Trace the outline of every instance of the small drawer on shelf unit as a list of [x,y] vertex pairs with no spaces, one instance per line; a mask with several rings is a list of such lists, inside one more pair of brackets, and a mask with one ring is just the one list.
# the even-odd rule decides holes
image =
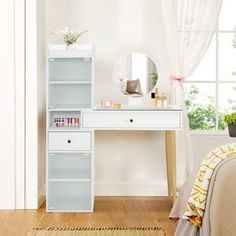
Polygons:
[[91,182],[75,181],[68,182],[66,181],[59,181],[57,182],[48,182],[48,187],[47,210],[50,211],[92,211],[92,196],[91,198],[92,191]]
[[81,125],[81,112],[79,111],[50,111],[49,114],[49,129],[52,130],[61,130],[80,129]]
[[92,137],[91,132],[49,132],[48,139],[48,147],[50,151],[90,151],[92,146]]
[[67,180],[79,180],[90,181],[91,179],[92,164],[91,153],[49,153],[48,156],[48,180],[50,181]]

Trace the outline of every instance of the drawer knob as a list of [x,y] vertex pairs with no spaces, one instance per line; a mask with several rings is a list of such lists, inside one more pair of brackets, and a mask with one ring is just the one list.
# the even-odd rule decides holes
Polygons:
[[70,144],[71,142],[71,140],[66,141]]
[[130,119],[130,123],[133,123],[133,119]]

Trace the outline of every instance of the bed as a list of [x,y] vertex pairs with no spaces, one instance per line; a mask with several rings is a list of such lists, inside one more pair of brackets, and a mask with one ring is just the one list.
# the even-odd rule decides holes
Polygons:
[[236,236],[236,218],[235,214],[236,210],[236,155],[234,155],[224,160],[219,164],[218,164],[213,173],[209,187],[206,204],[206,208],[202,223],[202,227],[198,227],[192,224],[186,220],[182,218],[185,211],[188,199],[189,198],[194,181],[195,181],[198,170],[195,170],[193,174],[189,178],[182,189],[174,205],[170,214],[170,218],[174,220],[180,219],[179,220],[175,236]]

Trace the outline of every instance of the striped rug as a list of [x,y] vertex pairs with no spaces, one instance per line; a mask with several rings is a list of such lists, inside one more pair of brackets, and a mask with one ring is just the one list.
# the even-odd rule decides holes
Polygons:
[[57,227],[59,228],[33,228],[33,230],[27,233],[27,236],[166,236],[166,234],[161,227],[97,227],[67,228],[63,228]]

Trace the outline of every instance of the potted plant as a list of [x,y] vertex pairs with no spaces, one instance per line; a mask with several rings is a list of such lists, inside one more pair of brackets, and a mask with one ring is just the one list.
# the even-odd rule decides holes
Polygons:
[[64,38],[64,42],[67,46],[68,47],[77,43],[78,38],[83,34],[87,32],[87,30],[79,31],[75,32],[67,27],[61,27],[61,29],[54,31],[53,34],[62,34]]
[[228,126],[229,133],[230,137],[236,137],[236,112],[230,114],[228,114],[224,116],[224,120],[225,122]]

